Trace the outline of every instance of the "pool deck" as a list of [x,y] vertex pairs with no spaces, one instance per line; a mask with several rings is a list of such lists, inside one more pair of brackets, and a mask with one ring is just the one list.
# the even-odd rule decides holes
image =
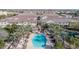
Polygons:
[[29,37],[30,38],[26,40],[28,40],[27,47],[27,49],[33,49],[32,38],[33,38],[35,34],[33,33],[31,33]]

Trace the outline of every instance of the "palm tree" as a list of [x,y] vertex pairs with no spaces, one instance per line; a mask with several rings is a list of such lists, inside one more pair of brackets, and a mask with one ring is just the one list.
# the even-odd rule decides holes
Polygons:
[[41,20],[40,22],[41,17],[39,15],[37,18],[37,26],[41,24]]

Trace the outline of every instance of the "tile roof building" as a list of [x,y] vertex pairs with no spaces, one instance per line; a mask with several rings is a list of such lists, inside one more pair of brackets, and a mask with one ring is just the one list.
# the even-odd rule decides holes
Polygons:
[[[68,25],[69,23],[70,22],[74,19],[75,21],[75,18],[72,19],[73,18],[68,17],[60,16],[54,12],[53,14],[53,10],[51,13],[50,10],[47,12],[46,13],[46,9],[44,14],[39,14],[37,15],[36,13],[32,13],[36,11],[34,11],[30,13],[25,12],[27,13],[22,13],[18,15],[4,19],[0,20],[0,25],[3,25],[15,23],[19,25],[26,24],[27,26],[28,23],[33,24],[35,24],[37,21],[36,20],[39,15],[41,18],[41,20],[42,22],[53,23],[61,25]],[[41,10],[37,10],[40,11],[41,13]],[[79,19],[78,16],[77,18]],[[43,10],[42,12],[44,12]],[[78,19],[78,21],[79,21],[79,20]]]

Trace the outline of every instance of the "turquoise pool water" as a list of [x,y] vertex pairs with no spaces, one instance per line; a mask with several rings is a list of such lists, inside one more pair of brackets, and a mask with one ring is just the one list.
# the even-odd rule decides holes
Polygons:
[[40,34],[35,34],[35,35],[32,40],[33,46],[35,48],[45,48],[47,39],[46,38],[44,34],[42,33]]

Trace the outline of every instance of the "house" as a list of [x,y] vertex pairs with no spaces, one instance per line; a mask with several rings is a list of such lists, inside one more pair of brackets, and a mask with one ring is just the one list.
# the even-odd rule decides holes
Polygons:
[[43,23],[44,22],[57,24],[62,25],[68,25],[71,20],[72,19],[64,17],[56,16],[45,16],[43,17],[42,18]]
[[14,24],[14,23],[18,25],[23,25],[32,24],[34,26],[36,24],[34,24],[36,21],[36,17],[38,16],[34,15],[31,15],[22,14],[18,15],[11,17],[0,20],[0,26],[5,26],[9,24]]

